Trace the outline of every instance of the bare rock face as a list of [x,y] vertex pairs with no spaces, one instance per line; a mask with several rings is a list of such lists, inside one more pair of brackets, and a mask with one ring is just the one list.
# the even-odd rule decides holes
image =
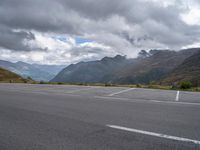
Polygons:
[[178,66],[164,79],[163,78],[162,84],[170,84],[177,83],[183,81],[188,81],[192,82],[192,85],[196,86],[200,86],[200,51],[197,52],[191,56],[187,58]]
[[163,50],[151,50],[148,52],[143,50],[139,53],[137,58],[132,59],[128,59],[124,56],[118,55],[114,57],[106,57],[98,61],[82,62],[75,64],[69,66],[64,69],[51,81],[54,82],[82,83],[106,83],[131,84],[135,84],[139,83],[146,84],[152,81],[161,81],[164,79],[188,58],[193,55],[200,50],[200,49],[188,49],[179,51]]

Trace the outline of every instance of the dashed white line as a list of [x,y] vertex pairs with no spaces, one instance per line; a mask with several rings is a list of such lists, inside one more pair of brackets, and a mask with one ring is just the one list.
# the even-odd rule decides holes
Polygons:
[[66,92],[70,94],[73,93],[82,91],[89,90],[95,88],[99,88],[97,87],[88,87],[90,88],[86,88],[74,90],[73,90]]
[[112,96],[126,92],[136,89],[134,88],[131,88],[124,90],[114,93],[109,94],[108,96]]
[[177,91],[176,97],[175,101],[179,101],[179,97],[180,91]]
[[159,133],[152,132],[141,130],[130,128],[120,126],[114,125],[105,125],[111,128],[122,130],[136,133],[147,135],[156,137],[168,139],[173,140],[185,142],[191,142],[195,144],[199,144],[200,146],[200,142],[199,140],[195,140],[187,138],[180,137],[168,135]]
[[136,99],[122,98],[116,97],[100,96],[93,96],[96,98],[109,100],[114,101],[122,101],[131,102],[135,103],[133,102],[145,103],[143,102],[150,103],[159,103],[174,104],[187,105],[191,105],[200,106],[200,103],[196,103],[184,102],[168,101],[151,100],[149,99],[150,100],[140,99]]

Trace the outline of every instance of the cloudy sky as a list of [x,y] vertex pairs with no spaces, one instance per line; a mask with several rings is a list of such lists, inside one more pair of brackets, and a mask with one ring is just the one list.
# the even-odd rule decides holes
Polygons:
[[66,64],[75,63],[79,61],[85,61],[99,59],[105,56],[113,56],[117,54],[126,55],[129,57],[135,57],[140,49],[171,49],[176,50],[191,47],[200,47],[200,0],[141,0],[0,0],[0,59],[11,61],[23,61],[31,63],[52,64]]

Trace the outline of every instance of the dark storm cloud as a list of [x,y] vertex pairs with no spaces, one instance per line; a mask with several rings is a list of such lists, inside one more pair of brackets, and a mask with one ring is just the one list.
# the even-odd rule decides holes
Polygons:
[[[199,40],[199,26],[194,26],[188,25],[181,19],[180,14],[185,11],[181,6],[181,1],[176,1],[173,5],[165,6],[165,7],[158,2],[135,0],[97,0],[99,1],[91,0],[1,0],[0,3],[0,46],[7,49],[16,50],[30,50],[31,48],[24,44],[24,40],[34,39],[34,35],[30,32],[35,31],[45,33],[65,34],[74,35],[94,34],[94,35],[98,36],[99,32],[113,34],[113,36],[117,36],[127,41],[133,45],[133,47],[138,45],[142,40],[145,48],[145,41],[153,41],[173,48],[187,45]],[[126,31],[126,35],[122,34],[125,31],[113,31],[112,27],[107,27],[105,21],[114,16],[121,16],[130,27],[137,25],[141,28],[141,32],[136,35],[128,30]],[[94,22],[100,21],[101,28]],[[19,32],[14,32],[14,30],[22,30]],[[105,39],[101,39],[101,42],[106,40],[106,36]],[[121,41],[116,41],[116,46],[119,42]],[[117,24],[113,24],[113,26],[117,26]],[[194,32],[195,34],[190,34]]]
[[118,0],[100,0],[96,1],[92,0],[58,0],[68,9],[72,9],[80,14],[81,14],[85,17],[91,18],[94,19],[104,19],[112,15],[118,14],[122,14],[126,12],[129,6],[127,5],[129,0],[124,1]]
[[0,26],[0,47],[13,50],[31,50],[30,47],[26,46],[25,42],[27,42],[24,40],[33,40],[35,39],[34,34],[30,33],[32,32],[18,31],[13,31],[5,27]]
[[2,0],[0,3],[0,18],[1,22],[0,23],[5,25],[11,28],[18,29],[25,29],[29,30],[32,29],[43,32],[55,32],[60,31],[64,32],[69,32],[75,31],[73,28],[72,24],[68,23],[65,17],[66,13],[60,4],[51,0],[33,0],[35,1],[29,0]]

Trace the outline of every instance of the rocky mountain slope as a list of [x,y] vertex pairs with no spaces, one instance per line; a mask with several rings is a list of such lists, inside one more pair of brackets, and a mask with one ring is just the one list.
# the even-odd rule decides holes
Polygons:
[[81,62],[77,64],[73,64],[69,66],[64,69],[51,81],[54,82],[82,83],[107,83],[130,84],[138,84],[136,83],[147,84],[153,81],[159,81],[167,77],[173,70],[184,62],[188,58],[200,50],[200,49],[196,48],[193,49],[187,49],[179,51],[161,50],[152,50],[148,52],[142,50],[139,54],[138,58],[132,59],[126,59],[125,57],[118,55],[114,58],[106,57],[101,60],[88,62]]
[[55,82],[59,82],[78,83],[91,83],[104,82],[109,79],[113,77],[110,75],[114,72],[116,72],[118,68],[122,68],[130,62],[123,56],[118,55],[114,58],[106,57],[101,60],[88,62],[82,62],[75,64],[73,64],[69,66],[64,69],[52,80],[50,81]]
[[200,86],[200,51],[198,51],[198,52],[194,54],[186,59],[167,76],[161,83],[164,84],[170,84],[177,83],[183,81],[190,81],[195,86]]

